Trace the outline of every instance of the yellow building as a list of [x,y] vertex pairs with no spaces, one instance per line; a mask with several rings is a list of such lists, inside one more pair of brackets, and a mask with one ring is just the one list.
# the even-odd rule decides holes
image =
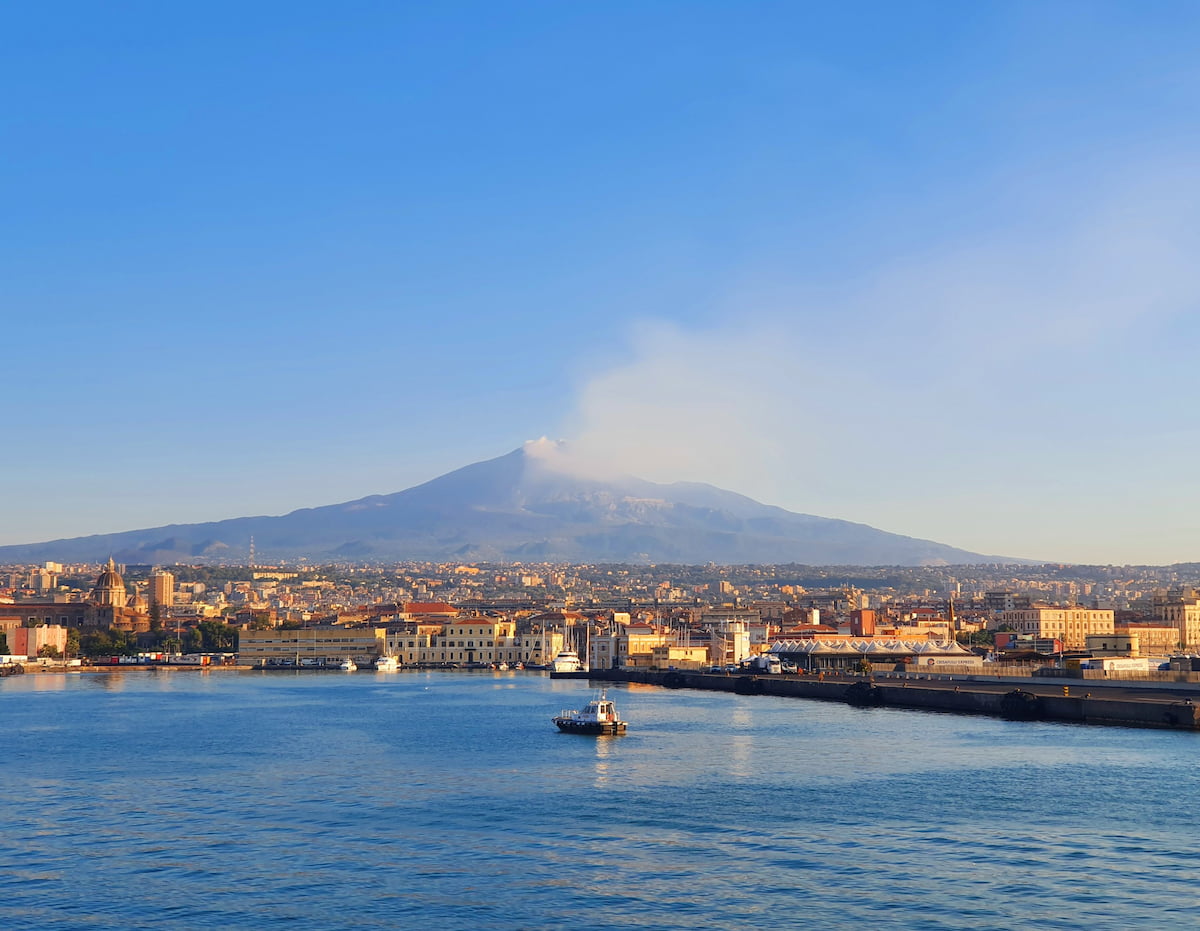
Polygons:
[[562,631],[546,631],[517,636],[515,621],[471,616],[440,625],[420,624],[390,633],[387,638],[388,652],[405,665],[488,664],[496,663],[542,665],[548,664],[563,647]]
[[348,658],[360,666],[370,664],[384,652],[386,632],[385,628],[350,628],[335,626],[316,626],[297,629],[242,630],[239,635],[239,664],[261,666],[309,666],[336,665]]
[[701,669],[709,666],[709,650],[707,644],[692,646],[672,643],[653,647],[651,653],[651,664],[659,669],[673,668],[678,669]]
[[[707,643],[694,646],[679,643],[677,632],[667,627],[657,627],[649,624],[635,623],[617,626],[617,632],[593,637],[590,646],[590,664],[593,669],[662,667],[673,665],[683,668],[683,663],[691,662],[693,657],[699,657],[698,666],[708,665],[710,647]],[[678,657],[678,663],[670,657]]]
[[1191,600],[1166,603],[1156,607],[1156,612],[1160,620],[1177,630],[1179,644],[1186,650],[1194,650],[1200,647],[1200,601]]
[[172,607],[175,602],[175,577],[173,573],[163,569],[157,569],[152,572],[150,579],[151,585],[151,603],[164,607]]
[[[948,621],[938,620],[891,626],[876,626],[872,637],[876,639],[925,641],[929,640],[948,641],[954,639],[950,634]],[[823,635],[820,639],[830,639]],[[850,636],[849,639],[862,639]]]
[[1109,609],[1091,609],[1080,607],[1057,607],[1035,606],[996,612],[990,625],[994,630],[1006,626],[1022,634],[1027,634],[1039,638],[1057,638],[1068,649],[1084,649],[1089,635],[1114,635],[1114,612]]
[[1115,627],[1115,634],[1125,634],[1136,640],[1136,649],[1144,656],[1160,656],[1172,653],[1179,649],[1180,639],[1180,631],[1174,626],[1139,623],[1126,624]]

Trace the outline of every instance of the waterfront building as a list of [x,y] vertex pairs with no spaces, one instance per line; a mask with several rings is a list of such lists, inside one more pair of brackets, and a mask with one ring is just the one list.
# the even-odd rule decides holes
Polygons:
[[729,621],[721,625],[709,628],[710,635],[709,654],[711,663],[721,665],[738,664],[749,658],[751,654],[748,625],[741,621]]
[[[762,621],[758,610],[736,609],[732,610],[706,610],[700,614],[700,624],[710,632],[709,659],[712,664],[735,664],[740,663],[752,655],[750,630],[751,625]],[[761,652],[761,646],[757,652]]]
[[648,623],[637,622],[625,624],[614,623],[610,633],[594,636],[591,640],[591,666],[596,669],[621,668],[647,668],[658,665],[655,659],[655,651],[679,644],[678,634],[669,627],[656,626]]
[[1086,645],[1086,638],[1090,635],[1106,634],[1112,636],[1114,632],[1114,611],[1106,609],[1092,609],[1079,606],[1067,607],[1034,606],[996,612],[990,625],[992,629],[1008,627],[1017,632],[1039,638],[1059,638],[1067,649],[1083,649]]
[[539,630],[517,635],[515,621],[477,616],[459,619],[446,623],[414,623],[387,634],[387,652],[397,657],[403,665],[479,664],[520,663],[540,666],[548,663],[563,649],[564,637],[562,630]]
[[681,669],[696,670],[710,666],[709,643],[688,644],[678,643],[667,643],[652,648],[650,656],[651,665],[658,669]]
[[262,666],[315,665],[337,665],[348,657],[360,666],[368,665],[385,652],[386,642],[386,628],[351,628],[328,625],[294,629],[242,630],[239,636],[239,662],[243,665]]

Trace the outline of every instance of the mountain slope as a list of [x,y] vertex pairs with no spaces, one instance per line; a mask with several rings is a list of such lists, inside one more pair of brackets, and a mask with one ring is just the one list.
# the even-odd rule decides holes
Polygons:
[[245,558],[251,536],[262,559],[306,557],[313,560],[415,560],[724,563],[802,563],[816,565],[906,565],[1021,561],[975,554],[938,543],[884,532],[863,524],[794,513],[707,485],[692,483],[658,484],[631,477],[581,477],[555,444],[539,441],[495,459],[474,463],[404,491],[270,517],[249,517],[202,524],[179,525],[0,548],[0,562],[95,561],[112,555],[126,563],[162,563]]

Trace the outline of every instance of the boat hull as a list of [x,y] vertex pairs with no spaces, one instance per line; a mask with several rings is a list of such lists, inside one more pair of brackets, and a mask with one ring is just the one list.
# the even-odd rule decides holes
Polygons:
[[553,719],[555,724],[562,732],[597,735],[623,735],[626,731],[626,722],[621,721],[613,722],[583,722],[561,717]]

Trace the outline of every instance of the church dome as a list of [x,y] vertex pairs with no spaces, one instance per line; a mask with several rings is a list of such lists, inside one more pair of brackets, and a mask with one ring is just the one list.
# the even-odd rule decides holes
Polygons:
[[123,580],[111,556],[105,568],[100,574],[93,591],[93,600],[102,605],[112,605],[116,607],[125,607],[127,599],[127,591]]

